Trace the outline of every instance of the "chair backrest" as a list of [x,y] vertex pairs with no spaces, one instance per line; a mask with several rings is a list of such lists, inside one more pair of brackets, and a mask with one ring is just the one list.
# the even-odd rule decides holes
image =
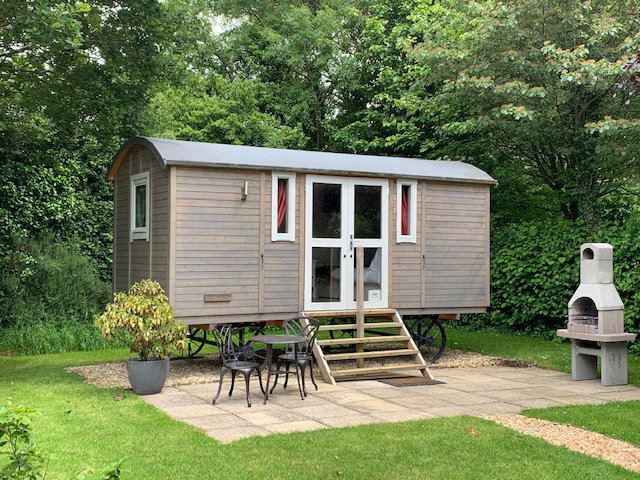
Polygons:
[[249,361],[254,360],[255,350],[252,345],[243,343],[241,340],[243,331],[245,327],[240,326],[222,325],[211,329],[222,360],[223,364],[228,364],[235,361]]
[[[317,319],[310,317],[295,317],[284,321],[284,328],[287,335],[305,336],[308,340],[304,343],[298,345],[298,351],[310,354],[317,337],[320,325],[320,323]],[[287,345],[287,351],[293,351],[293,346]]]

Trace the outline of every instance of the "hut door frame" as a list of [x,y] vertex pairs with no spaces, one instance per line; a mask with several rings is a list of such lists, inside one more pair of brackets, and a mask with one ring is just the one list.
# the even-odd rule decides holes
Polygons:
[[[355,247],[362,245],[365,249],[365,308],[387,308],[389,295],[388,288],[389,226],[389,183],[387,179],[381,179],[307,175],[305,189],[305,274],[304,309],[308,311],[329,310],[347,310],[355,308],[355,271],[353,267],[355,255]],[[380,210],[379,214],[380,228],[378,238],[358,238],[356,229],[360,232],[367,229],[360,223],[364,217],[361,211],[360,218],[356,218],[356,196],[374,192],[378,186],[380,194]],[[325,190],[331,190],[324,198],[320,194],[315,203],[329,197],[334,202],[332,215],[318,215],[322,222],[319,228],[313,229],[314,211],[314,184],[323,184]],[[326,276],[323,284],[316,287],[324,290],[318,295],[326,297],[326,301],[313,301],[312,296],[315,292],[312,283],[314,269]],[[339,221],[335,217],[335,194],[340,191],[340,200]],[[330,236],[333,238],[320,238],[312,236],[319,231],[332,232],[321,236]],[[339,277],[339,288],[335,281]],[[339,235],[336,231],[339,224]],[[335,300],[329,301],[332,296]]]

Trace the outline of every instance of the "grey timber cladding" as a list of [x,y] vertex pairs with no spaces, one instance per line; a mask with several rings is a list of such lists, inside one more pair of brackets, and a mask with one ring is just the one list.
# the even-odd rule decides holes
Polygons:
[[301,217],[300,198],[299,192],[302,185],[300,175],[296,175],[296,199],[295,242],[285,241],[271,242],[271,226],[272,218],[271,211],[272,175],[266,175],[264,200],[265,214],[265,220],[262,234],[264,239],[263,264],[263,276],[264,282],[263,299],[263,309],[260,313],[296,312],[302,309],[299,304],[299,289],[301,285],[299,254],[301,231],[304,227],[304,222]]
[[[114,274],[113,285],[114,291],[126,291],[132,283],[147,278],[152,278],[160,283],[164,289],[168,290],[168,170],[154,158],[149,150],[142,148],[134,148],[128,152],[117,172],[114,182],[114,208],[115,212],[114,223]],[[142,172],[150,172],[150,204],[149,209],[150,219],[150,233],[149,240],[130,240],[130,220],[131,176]]]
[[[172,167],[176,169],[175,214],[176,218],[175,253],[175,289],[173,295],[176,314],[183,317],[240,314],[254,314],[258,312],[260,268],[260,173],[228,170]],[[230,294],[231,301],[211,304],[204,302],[204,294]],[[240,191],[245,181],[249,181],[250,191],[246,200],[241,200]]]
[[426,186],[426,202],[424,211],[425,263],[426,305],[430,308],[449,307],[453,306],[470,308],[489,305],[489,193],[486,186],[428,182]]
[[389,233],[390,243],[394,243],[391,251],[390,268],[391,277],[390,288],[390,294],[391,306],[395,308],[421,308],[423,301],[421,293],[421,283],[424,272],[423,257],[423,230],[420,215],[422,208],[423,197],[421,193],[425,186],[423,181],[418,183],[417,202],[417,209],[418,215],[416,229],[416,243],[396,243],[397,201],[397,185],[394,181],[390,182],[389,209],[393,220]]
[[395,224],[397,217],[396,187],[393,181],[390,190],[390,209],[393,220],[392,230],[393,240],[390,263],[390,307],[413,310],[425,309],[440,310],[463,308],[476,309],[489,306],[489,221],[489,188],[485,185],[476,185],[422,181],[418,183],[417,202],[418,206],[416,243],[395,243]]

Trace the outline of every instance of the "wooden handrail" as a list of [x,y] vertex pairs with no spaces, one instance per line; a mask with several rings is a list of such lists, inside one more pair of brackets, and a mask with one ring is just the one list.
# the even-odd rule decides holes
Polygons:
[[[357,246],[355,250],[356,256],[356,313],[357,335],[360,338],[364,337],[365,333],[364,300],[364,248],[361,246]],[[357,359],[357,367],[360,368],[364,367],[364,358],[361,357]],[[360,353],[364,352],[364,344],[358,344],[356,347],[356,352]]]

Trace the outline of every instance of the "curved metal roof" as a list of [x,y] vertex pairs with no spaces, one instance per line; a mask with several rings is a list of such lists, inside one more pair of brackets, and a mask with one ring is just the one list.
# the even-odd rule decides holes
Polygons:
[[134,137],[126,142],[117,153],[109,170],[108,178],[113,179],[120,162],[130,147],[140,145],[150,149],[164,165],[172,165],[196,167],[237,168],[344,175],[410,178],[488,184],[497,184],[498,182],[482,170],[470,164],[461,162],[394,157],[281,149],[184,141],[143,137]]

